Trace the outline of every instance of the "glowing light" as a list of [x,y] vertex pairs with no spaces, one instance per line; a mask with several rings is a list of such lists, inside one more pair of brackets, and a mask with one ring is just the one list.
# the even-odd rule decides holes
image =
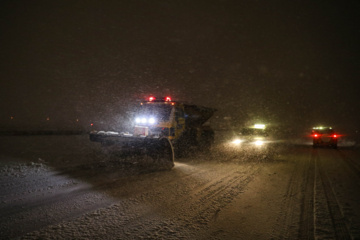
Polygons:
[[314,137],[318,137],[318,134],[314,134]]
[[95,124],[91,123],[90,125],[93,126]]
[[[317,127],[313,127],[313,129],[319,129],[320,130],[325,128],[326,127],[319,126]],[[330,128],[331,130],[331,127]]]
[[169,97],[165,97],[165,101],[169,101],[170,103],[171,99],[170,97]]
[[259,129],[265,129],[265,124],[256,124],[255,123],[254,128]]
[[136,118],[135,121],[136,123],[140,123],[141,121],[141,119],[140,118]]
[[239,139],[236,139],[232,141],[233,144],[237,144],[237,145],[243,142],[243,141]]
[[155,118],[149,118],[149,122],[150,124],[154,124],[156,122]]
[[337,138],[337,135],[335,134],[332,136],[335,138]]
[[155,100],[157,98],[153,97],[149,97],[149,100],[150,102]]
[[146,123],[147,121],[147,119],[146,118],[142,118],[141,121],[141,123]]
[[261,140],[258,140],[254,142],[255,145],[260,146],[264,144],[265,143]]

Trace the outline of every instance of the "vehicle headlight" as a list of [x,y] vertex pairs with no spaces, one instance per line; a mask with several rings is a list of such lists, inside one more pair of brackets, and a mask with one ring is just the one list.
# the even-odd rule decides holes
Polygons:
[[140,124],[155,124],[156,122],[156,118],[152,117],[149,118],[145,117],[136,117],[135,119],[135,123]]
[[156,120],[156,119],[152,117],[153,118],[149,118],[149,120],[148,120],[150,124],[155,124]]
[[264,144],[264,141],[260,140],[258,140],[254,142],[255,145],[260,146]]
[[243,140],[237,139],[236,139],[232,141],[232,143],[237,145],[243,142]]

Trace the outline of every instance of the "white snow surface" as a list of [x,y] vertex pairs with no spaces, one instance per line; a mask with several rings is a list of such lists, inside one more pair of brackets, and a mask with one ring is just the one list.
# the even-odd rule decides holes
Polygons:
[[131,157],[125,158],[118,153],[105,150],[97,143],[90,142],[87,135],[67,136],[14,136],[0,137],[0,235],[2,239],[302,239],[306,238],[327,239],[360,239],[360,166],[359,161],[360,153],[355,142],[340,145],[339,149],[313,149],[308,141],[296,139],[290,140],[278,140],[265,146],[255,146],[245,145],[235,146],[231,144],[231,132],[217,132],[216,143],[210,152],[192,154],[186,157],[176,159],[175,166],[171,171],[164,170],[159,164]]

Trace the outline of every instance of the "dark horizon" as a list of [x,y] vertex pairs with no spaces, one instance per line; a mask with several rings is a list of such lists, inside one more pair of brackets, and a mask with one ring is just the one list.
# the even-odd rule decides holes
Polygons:
[[185,101],[218,109],[217,118],[230,117],[239,122],[260,120],[276,125],[310,127],[320,124],[337,126],[341,128],[358,129],[360,120],[360,107],[357,87],[360,74],[359,19],[360,4],[356,1],[334,2],[242,1],[136,1],[50,1],[9,1],[2,3],[0,24],[2,53],[0,57],[1,97],[0,126],[7,125],[11,116],[21,123],[42,127],[48,117],[62,127],[77,119],[85,122],[108,121],[115,125],[126,117],[134,104],[150,95],[170,95],[176,100]]

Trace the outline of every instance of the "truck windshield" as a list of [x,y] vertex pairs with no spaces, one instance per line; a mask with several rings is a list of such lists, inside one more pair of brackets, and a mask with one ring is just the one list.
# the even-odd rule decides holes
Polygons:
[[266,131],[262,129],[248,128],[243,128],[241,132],[243,134],[241,135],[250,136],[265,136],[267,135]]
[[146,104],[142,106],[140,110],[140,114],[146,116],[152,116],[156,117],[159,121],[169,121],[171,113],[172,108],[173,106],[172,105],[164,104]]

